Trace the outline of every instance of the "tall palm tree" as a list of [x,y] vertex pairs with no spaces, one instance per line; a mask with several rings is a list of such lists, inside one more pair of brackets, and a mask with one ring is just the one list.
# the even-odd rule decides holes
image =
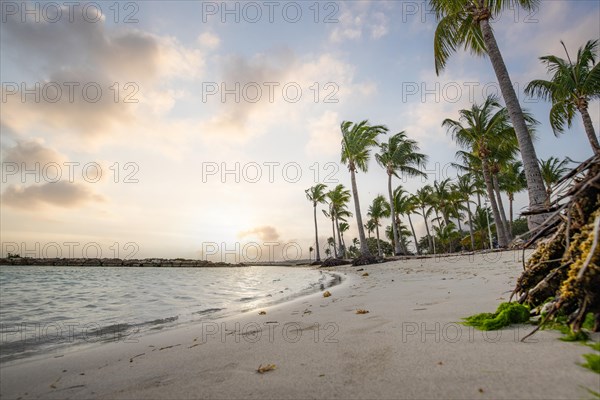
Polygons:
[[429,216],[431,213],[432,209],[430,206],[432,196],[431,191],[431,186],[427,185],[418,190],[414,196],[415,206],[420,209],[420,214],[424,220],[429,246],[429,253],[433,248],[433,244],[432,239],[429,228],[428,221]]
[[[427,162],[427,156],[419,152],[419,147],[416,141],[408,138],[404,130],[390,137],[387,143],[380,143],[380,152],[374,156],[378,163],[386,170],[388,177],[388,199],[391,206],[392,224],[394,241],[394,249],[397,256],[401,251],[401,240],[399,240],[398,225],[395,216],[392,185],[392,176],[398,177],[398,172],[404,175],[411,177],[420,176],[427,177],[426,173],[419,169]],[[406,249],[402,250],[406,253]]]
[[553,185],[557,183],[569,170],[567,166],[571,161],[568,157],[563,160],[555,157],[551,157],[546,160],[541,159],[539,162],[546,188],[547,197],[546,201],[548,206],[550,204]]
[[449,223],[451,190],[451,182],[450,177],[439,182],[434,180],[433,191],[433,195],[437,204],[437,206],[441,212],[445,224],[448,225]]
[[[543,206],[545,198],[544,186],[537,161],[537,157],[525,118],[490,24],[490,20],[497,17],[505,9],[520,7],[528,11],[536,9],[542,1],[539,0],[430,0],[429,2],[438,19],[438,23],[434,36],[434,53],[436,73],[440,73],[444,68],[450,56],[461,46],[479,56],[488,55],[494,70],[511,120],[517,137],[528,184],[529,203],[530,209],[539,209]],[[544,215],[537,215],[529,218],[530,229],[543,222]]]
[[469,230],[471,245],[471,249],[475,251],[475,244],[473,230],[473,224],[471,208],[471,202],[470,197],[475,193],[476,189],[471,174],[464,174],[466,175],[459,176],[457,181],[455,184],[455,188],[459,199],[466,204],[467,211],[469,223]]
[[482,164],[482,170],[497,229],[499,247],[506,247],[508,243],[508,237],[504,228],[497,204],[492,180],[490,160],[494,150],[500,147],[505,138],[515,133],[510,125],[507,110],[502,108],[494,96],[489,96],[483,105],[474,104],[470,109],[459,110],[460,117],[459,121],[448,119],[444,120],[442,124],[461,148],[468,149],[480,159]]
[[508,194],[509,206],[509,229],[512,235],[513,226],[513,209],[514,195],[526,189],[526,181],[524,172],[522,168],[522,162],[517,161],[507,165],[500,174],[499,181],[500,189]]
[[[408,219],[410,227],[415,243],[416,250],[419,255],[421,254],[418,244],[418,241],[411,218],[411,213],[414,213],[416,206],[415,202],[414,197],[406,192],[402,187],[403,186],[398,186],[394,191],[393,196],[394,208],[395,212],[399,215],[406,215]],[[403,239],[399,229],[399,237],[402,243]]]
[[318,239],[317,211],[317,204],[325,203],[326,199],[326,193],[325,191],[327,187],[325,184],[320,183],[316,185],[305,190],[306,198],[313,203],[314,218],[315,236],[316,260],[317,262],[321,260],[320,255],[320,249]]
[[361,255],[366,258],[372,257],[369,250],[365,236],[360,207],[356,178],[356,172],[359,170],[367,173],[371,148],[378,145],[377,138],[379,134],[387,132],[387,127],[380,125],[370,125],[366,119],[358,123],[347,121],[341,122],[342,141],[341,162],[347,165],[350,172],[352,189],[361,248]]
[[573,63],[563,42],[561,42],[567,56],[567,60],[551,55],[539,58],[547,67],[548,72],[554,75],[550,81],[542,80],[534,80],[525,89],[526,93],[548,100],[552,100],[552,107],[550,113],[550,122],[555,135],[563,133],[566,125],[570,128],[574,119],[575,111],[579,111],[581,115],[586,134],[593,150],[596,155],[600,155],[600,145],[594,129],[593,123],[588,111],[589,101],[600,99],[600,64],[596,64],[595,54],[597,50],[598,40],[591,40],[578,50],[577,59]]
[[337,226],[337,243],[340,250],[338,255],[337,249],[335,252],[335,256],[344,257],[341,236],[339,229],[339,222],[341,218],[345,222],[345,218],[353,215],[347,211],[346,206],[350,199],[350,191],[346,189],[343,184],[338,184],[335,188],[327,193],[327,197],[329,200],[329,211],[325,214],[332,219],[332,225],[334,232],[334,239],[335,237],[335,229]]
[[330,238],[332,241],[334,253],[334,258],[338,258],[337,248],[335,240],[336,233],[335,224],[335,211],[333,210],[333,206],[330,202],[327,209],[329,210],[322,210],[322,211],[325,216],[326,217],[331,220],[332,232],[332,237],[328,238],[328,243],[331,247],[331,243],[330,245],[329,240]]
[[342,257],[345,257],[346,245],[345,246],[344,232],[348,231],[350,227],[348,223],[346,222],[340,222],[338,228],[338,232],[340,232],[341,237],[342,253]]
[[378,195],[373,201],[369,208],[368,212],[368,216],[370,217],[374,224],[376,232],[377,245],[378,253],[378,257],[381,258],[382,254],[380,244],[379,226],[381,226],[380,222],[382,218],[386,218],[390,216],[390,205],[387,201],[383,195]]
[[[370,237],[371,239],[371,235],[375,230],[375,223],[373,219],[371,218],[369,218],[364,226],[365,229],[367,229],[369,239]],[[359,243],[360,245],[360,242]]]

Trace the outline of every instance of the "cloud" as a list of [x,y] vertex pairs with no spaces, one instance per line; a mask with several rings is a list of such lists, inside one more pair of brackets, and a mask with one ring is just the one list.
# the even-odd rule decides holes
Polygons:
[[[82,13],[74,13],[74,22],[64,17],[55,23],[37,22],[32,17],[21,23],[19,15],[9,15],[1,27],[0,43],[3,49],[3,61],[9,60],[16,65],[25,65],[22,76],[13,73],[12,80],[27,80],[10,83],[10,91],[4,89],[2,112],[3,126],[18,134],[36,131],[36,135],[49,134],[88,141],[106,137],[115,137],[118,129],[126,130],[141,120],[153,120],[156,114],[163,114],[173,108],[175,101],[183,95],[171,87],[170,78],[186,81],[197,79],[203,74],[205,62],[203,52],[198,48],[184,47],[175,37],[154,35],[137,29],[109,29],[105,22],[90,23],[84,20]],[[36,95],[24,94],[24,90],[35,88]],[[3,79],[3,90],[6,84],[10,79]]]
[[342,10],[337,22],[329,34],[329,40],[334,43],[340,43],[348,40],[355,41],[367,36],[374,40],[384,37],[389,31],[389,20],[385,12],[373,10],[376,8],[382,8],[386,9],[390,6],[385,2],[381,2],[382,4],[375,4],[380,2],[372,2],[359,1],[355,2],[343,2],[339,3]]
[[264,242],[270,242],[277,241],[280,236],[276,229],[271,226],[261,226],[245,231],[239,232],[237,236],[241,239],[248,237],[255,237]]
[[[201,131],[205,133],[205,141],[214,137],[221,143],[225,137],[228,141],[243,142],[261,135],[271,129],[278,129],[291,121],[305,119],[304,115],[315,113],[313,109],[318,105],[329,108],[353,101],[357,98],[364,100],[377,92],[377,86],[372,82],[357,82],[355,76],[355,67],[332,54],[326,53],[302,59],[289,49],[281,48],[247,57],[237,55],[226,57],[221,60],[223,74],[220,80],[212,83],[217,93],[207,97],[207,107],[216,107],[214,116],[204,123]],[[233,94],[223,95],[225,89],[238,93],[237,99]]]
[[9,185],[2,194],[2,203],[7,206],[30,211],[35,211],[43,208],[48,205],[57,207],[68,208],[74,208],[79,207],[91,202],[104,202],[107,200],[102,196],[95,193],[83,184],[69,183],[65,181],[60,181],[56,183],[47,183],[25,187],[18,185]]
[[309,140],[306,146],[306,152],[312,157],[319,155],[333,156],[339,154],[339,150],[341,138],[340,124],[341,120],[337,112],[330,111],[326,111],[319,117],[308,120]]
[[40,139],[28,139],[26,140],[18,140],[15,146],[2,149],[2,161],[5,163],[15,163],[19,165],[24,164],[29,167],[37,163],[44,165],[50,163],[56,163],[60,164],[66,161],[66,157],[57,151],[44,145],[44,141]]
[[199,44],[203,47],[208,49],[213,50],[219,47],[220,43],[220,39],[219,36],[213,33],[209,32],[205,32],[201,34],[200,34],[197,40]]

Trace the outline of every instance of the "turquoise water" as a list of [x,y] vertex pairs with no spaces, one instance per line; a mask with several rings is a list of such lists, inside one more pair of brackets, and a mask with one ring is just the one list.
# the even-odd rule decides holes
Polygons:
[[142,268],[96,267],[22,266],[0,266],[0,362],[42,354],[58,348],[119,340],[133,340],[144,333],[247,311],[284,301],[328,287],[336,283],[339,277],[320,271],[304,268],[278,267],[208,268]]

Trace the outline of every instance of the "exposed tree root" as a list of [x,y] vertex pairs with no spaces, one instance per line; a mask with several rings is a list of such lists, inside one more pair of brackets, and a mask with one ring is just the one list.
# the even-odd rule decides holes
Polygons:
[[[526,304],[534,311],[544,315],[540,327],[557,316],[566,316],[572,332],[579,332],[588,312],[594,313],[596,321],[600,320],[600,178],[600,156],[595,156],[583,163],[562,179],[555,187],[556,200],[545,210],[531,211],[527,214],[534,214],[542,211],[550,214],[545,222],[529,233],[531,238],[525,245],[525,249],[536,243],[536,249],[524,265],[524,271],[518,280],[512,296],[516,294],[520,303]],[[553,298],[552,303],[542,308],[543,305]],[[600,329],[600,324],[596,323],[594,330]],[[526,337],[536,332],[538,327]]]

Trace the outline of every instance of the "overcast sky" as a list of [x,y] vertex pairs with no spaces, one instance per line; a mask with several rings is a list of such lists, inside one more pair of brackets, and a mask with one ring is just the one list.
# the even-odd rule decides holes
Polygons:
[[[436,77],[433,58],[433,34],[437,23],[424,2],[397,1],[245,2],[157,1],[78,3],[16,2],[2,1],[0,72],[2,84],[1,123],[2,182],[1,209],[2,251],[34,256],[173,257],[222,259],[229,262],[254,260],[258,244],[264,259],[274,259],[308,257],[307,247],[314,244],[312,208],[303,191],[318,182],[351,185],[347,168],[340,164],[340,122],[366,120],[388,126],[391,134],[405,129],[429,157],[429,180],[409,179],[402,183],[410,191],[457,173],[446,166],[453,161],[457,148],[441,126],[443,118],[458,118],[458,111],[489,93],[499,93],[490,61],[461,51],[451,57],[444,73]],[[508,11],[492,26],[523,106],[541,121],[535,146],[539,157],[560,156],[582,161],[592,154],[579,119],[566,134],[556,139],[548,125],[549,104],[523,96],[523,87],[534,78],[548,78],[537,57],[549,54],[564,55],[559,41],[563,39],[572,54],[588,40],[600,38],[600,7],[597,1],[544,1],[536,12]],[[363,215],[376,194],[386,193],[386,173],[372,160],[368,173],[357,176]],[[331,224],[318,210],[322,246],[331,232]],[[600,129],[600,103],[589,105],[596,130]],[[526,194],[517,197],[516,211],[526,206]],[[358,235],[353,219],[346,241]],[[423,233],[422,218],[414,216],[418,235]]]

